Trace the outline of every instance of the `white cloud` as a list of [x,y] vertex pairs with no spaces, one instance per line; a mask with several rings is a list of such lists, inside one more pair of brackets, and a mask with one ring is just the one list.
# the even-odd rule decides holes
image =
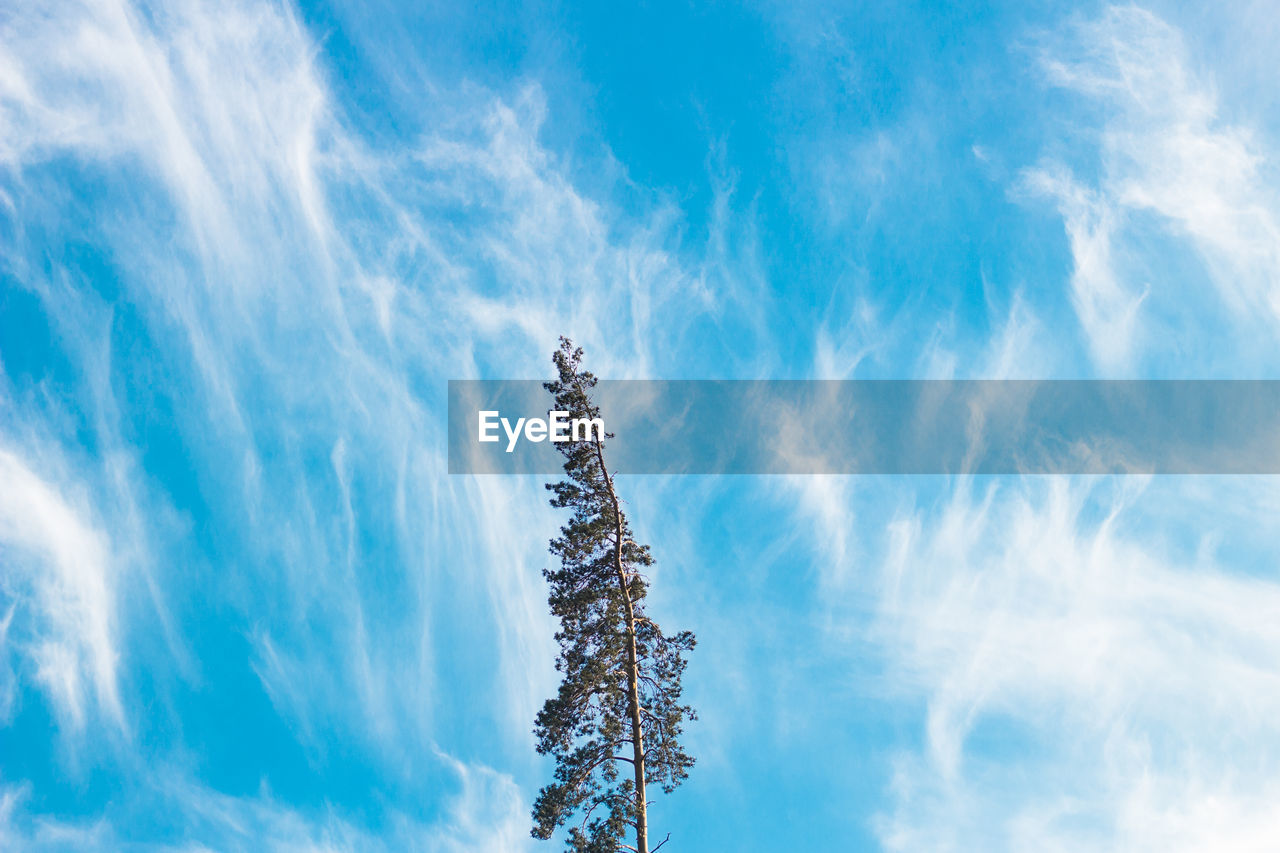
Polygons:
[[[1159,555],[1158,538],[1139,543],[1124,531],[1131,516],[1141,513],[1141,487],[1129,481],[1111,490],[1082,480],[1052,479],[972,495],[962,486],[935,515],[905,514],[890,529],[877,630],[898,692],[924,697],[926,746],[920,755],[903,755],[896,785],[896,809],[881,825],[889,849],[1260,850],[1275,835],[1273,763],[1280,755],[1273,722],[1280,710],[1280,591],[1273,580],[1231,574],[1213,566],[1183,565]],[[1208,537],[1215,524],[1190,501],[1185,507]]]
[[[1053,160],[1024,174],[1024,187],[1056,200],[1065,223],[1075,264],[1071,286],[1076,310],[1098,365],[1111,372],[1128,369],[1151,343],[1152,310],[1177,315],[1179,332],[1184,338],[1202,325],[1205,296],[1211,296],[1224,307],[1237,329],[1273,342],[1280,317],[1280,210],[1273,175],[1274,155],[1245,123],[1222,117],[1213,78],[1198,69],[1180,31],[1146,10],[1131,6],[1110,8],[1097,20],[1071,28],[1069,37],[1047,41],[1041,59],[1050,83],[1082,97],[1078,109],[1102,108],[1101,124],[1095,132],[1086,118],[1075,144],[1098,157],[1096,181]],[[1172,278],[1158,268],[1171,247],[1189,247],[1207,272],[1208,290],[1199,283],[1200,271],[1182,268]],[[1153,218],[1163,235],[1154,243],[1138,231],[1140,217]],[[1149,291],[1154,305],[1142,304]]]
[[[10,605],[0,637],[29,657],[37,678],[58,709],[75,728],[83,727],[93,707],[99,707],[117,726],[124,723],[116,675],[118,656],[114,625],[114,575],[110,540],[84,508],[76,507],[60,489],[36,473],[20,456],[0,447],[0,580],[17,601]],[[33,627],[19,640],[12,625],[18,607],[20,619]]]
[[[118,419],[138,414],[113,393],[134,368],[128,346],[113,355],[113,299],[147,351],[145,372],[174,412],[158,416],[202,492],[220,554],[212,561],[195,536],[166,552],[153,519],[137,508],[109,512],[112,531],[134,511],[126,555],[173,560],[183,569],[158,576],[159,595],[178,601],[175,612],[218,612],[218,629],[249,638],[251,670],[310,757],[322,766],[327,744],[339,741],[393,772],[433,751],[438,727],[492,725],[485,746],[528,769],[533,711],[551,687],[551,628],[539,574],[545,549],[555,524],[538,483],[465,483],[445,476],[439,392],[444,379],[502,372],[543,376],[558,333],[587,347],[593,370],[615,378],[680,369],[675,347],[698,323],[756,329],[759,300],[739,298],[761,280],[722,189],[710,261],[688,261],[675,205],[656,195],[633,216],[614,207],[604,181],[587,192],[540,138],[547,107],[536,85],[505,96],[474,88],[462,108],[425,97],[410,144],[380,151],[335,105],[312,39],[289,6],[184,2],[149,9],[105,1],[17,11],[7,23],[0,55],[3,191],[54,239],[88,243],[108,259],[119,293],[103,295],[104,311],[88,311],[81,269],[62,268],[36,228],[3,233],[9,262],[57,324],[58,343],[91,386],[75,404],[103,415],[90,425],[103,445],[130,457]],[[515,809],[519,791],[508,778],[474,771],[440,849],[510,849],[525,833],[525,810],[467,816],[482,805]],[[67,224],[65,199],[46,191],[76,180],[67,167],[108,183],[89,223]],[[164,489],[168,473],[122,464],[114,469],[120,493]],[[55,678],[76,660],[47,654],[49,683],[71,696],[78,682]],[[464,652],[477,657],[462,695],[448,670]],[[48,427],[49,413],[14,403],[35,433]],[[305,836],[314,845],[342,845],[349,828]],[[734,334],[730,345],[754,358],[750,334]],[[179,676],[198,684],[202,661]]]
[[292,808],[264,786],[254,795],[232,796],[209,789],[165,768],[153,767],[148,781],[133,794],[181,823],[181,841],[142,843],[124,820],[111,820],[119,803],[109,807],[107,816],[81,822],[35,814],[30,811],[31,785],[0,785],[0,842],[8,849],[31,851],[114,851],[139,848],[158,853],[234,853],[360,853],[378,851],[433,853],[502,853],[535,848],[526,826],[528,804],[512,778],[489,768],[442,757],[456,779],[456,793],[442,799],[439,819],[427,825],[393,808],[387,810],[380,832],[369,832],[331,806],[307,809]]
[[1140,346],[1140,308],[1147,295],[1146,287],[1140,291],[1123,281],[1113,260],[1118,222],[1124,213],[1113,200],[1082,185],[1061,167],[1051,166],[1027,172],[1024,183],[1029,190],[1055,199],[1064,221],[1074,264],[1071,280],[1072,302],[1097,364],[1110,372],[1120,371],[1131,365],[1135,350]]

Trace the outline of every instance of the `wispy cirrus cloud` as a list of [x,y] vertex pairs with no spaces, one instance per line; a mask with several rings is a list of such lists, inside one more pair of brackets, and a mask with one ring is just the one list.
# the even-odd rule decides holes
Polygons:
[[[899,765],[898,809],[882,826],[890,849],[1079,849],[1263,849],[1273,827],[1273,813],[1259,794],[1273,785],[1269,768],[1280,746],[1273,725],[1280,590],[1271,579],[1237,575],[1203,560],[1185,563],[1129,529],[1143,513],[1143,488],[1132,484],[1051,479],[1020,487],[994,486],[976,493],[962,488],[934,514],[907,513],[893,524],[887,547],[878,630],[903,690],[923,692],[927,705],[925,751]],[[1192,500],[1181,508],[1197,517],[1202,537],[1216,528]]]
[[[1280,597],[1268,545],[1254,543],[1256,556],[1217,555],[1221,541],[1241,542],[1253,516],[1244,506],[1274,502],[1274,484],[1103,479],[951,480],[862,482],[819,478],[794,485],[800,502],[787,506],[798,530],[812,524],[832,661],[847,653],[839,667],[918,724],[921,745],[896,749],[889,798],[876,825],[880,844],[891,850],[1264,850],[1275,835],[1273,766],[1280,742],[1273,724]],[[1056,154],[1022,173],[1014,195],[1052,198],[1065,225],[1073,270],[1063,279],[1094,370],[1115,376],[1138,371],[1193,375],[1269,371],[1276,326],[1271,149],[1243,120],[1220,110],[1212,78],[1196,65],[1179,30],[1147,11],[1126,6],[1042,37],[1039,68],[1066,99]],[[1052,303],[1039,282],[1026,300],[1015,291],[1004,316],[987,304],[994,333],[976,342],[935,334],[916,365],[930,375],[1037,376],[1086,369],[1064,361],[1062,328],[1050,326]],[[855,312],[841,335],[850,370],[865,356],[854,344],[891,333],[891,323],[860,330]],[[825,345],[819,363],[829,370],[836,347]]]
[[[376,832],[349,820],[331,808],[297,809],[266,787],[253,794],[232,796],[192,782],[186,775],[155,766],[150,783],[132,792],[132,803],[115,803],[107,813],[86,821],[33,816],[21,808],[33,793],[29,785],[0,785],[0,839],[8,848],[38,852],[144,850],[160,853],[205,853],[209,851],[269,851],[273,853],[356,853],[360,851],[421,851],[425,853],[499,853],[520,848],[527,840],[525,801],[512,778],[485,767],[454,762],[452,767],[460,782],[457,792],[443,799],[440,818],[428,824],[393,809]],[[130,824],[129,815],[139,808],[164,808],[174,824],[158,838],[143,838]]]
[[[77,661],[93,673],[139,665],[140,637],[171,631],[170,658],[147,647],[148,676],[100,682],[115,714],[150,727],[146,739],[162,753],[186,749],[183,728],[131,711],[149,706],[195,717],[211,680],[233,673],[245,708],[262,699],[295,738],[313,785],[343,787],[341,762],[370,763],[437,811],[442,795],[421,793],[448,778],[464,789],[438,826],[406,809],[411,849],[514,849],[522,838],[525,789],[484,762],[532,767],[529,730],[536,704],[550,690],[551,630],[538,571],[545,561],[542,537],[513,534],[555,527],[538,483],[457,482],[445,476],[442,439],[444,379],[497,372],[540,376],[558,333],[568,333],[595,355],[592,368],[612,376],[640,375],[680,363],[674,346],[723,323],[756,329],[760,308],[738,297],[728,207],[719,215],[720,253],[704,264],[682,245],[678,208],[656,194],[638,215],[609,202],[609,185],[585,191],[540,139],[546,102],[536,84],[499,93],[477,88],[459,104],[426,100],[409,139],[387,148],[364,136],[333,98],[317,45],[290,5],[184,3],[162,7],[103,1],[13,12],[0,63],[6,270],[57,328],[56,349],[69,365],[68,408],[105,413],[80,427],[126,463],[98,459],[88,490],[102,507],[122,493],[164,496],[107,513],[112,529],[131,515],[122,571],[158,587],[156,608],[84,609],[88,644],[63,646],[66,707],[83,700]],[[364,849],[370,836],[340,817],[305,846]],[[30,403],[29,375],[7,397],[33,432],[53,425],[48,410]],[[117,557],[94,525],[80,521],[86,566]],[[137,767],[157,760],[151,753],[92,760]],[[278,835],[246,805],[234,822]],[[484,727],[491,733],[464,747],[447,734]],[[131,692],[142,679],[160,692],[144,697]],[[95,832],[119,841],[123,829],[107,825]],[[209,828],[208,845],[234,838]]]
[[[118,640],[115,624],[116,560],[110,539],[86,506],[79,506],[13,451],[0,446],[0,564],[6,612],[0,637],[5,658],[15,655],[22,659],[17,671],[33,673],[71,729],[81,731],[97,709],[114,726],[125,725],[117,678]],[[3,686],[5,718],[12,712],[16,674],[10,668]]]
[[[443,474],[443,379],[465,375],[542,376],[556,334],[572,334],[603,376],[857,375],[870,367],[910,375],[1036,376],[1066,368],[1033,288],[1008,296],[975,264],[988,303],[962,322],[947,299],[926,298],[953,268],[913,268],[919,279],[883,296],[879,275],[930,250],[938,234],[907,235],[878,266],[863,261],[905,225],[879,216],[917,160],[929,158],[919,209],[953,179],[927,97],[902,118],[794,147],[833,243],[847,227],[863,236],[811,270],[761,250],[751,211],[724,141],[709,146],[713,204],[704,244],[689,244],[679,199],[584,169],[545,140],[556,121],[543,86],[528,79],[436,98],[430,79],[394,141],[368,135],[336,95],[324,33],[289,4],[90,2],[8,12],[0,52],[0,241],[5,283],[37,304],[34,343],[72,377],[16,367],[2,398],[27,432],[2,446],[17,497],[2,504],[20,562],[4,562],[0,639],[15,653],[0,707],[37,701],[21,681],[24,655],[48,644],[66,651],[43,687],[72,730],[99,710],[148,731],[128,756],[79,755],[115,768],[128,795],[90,819],[47,813],[19,779],[0,792],[0,839],[33,849],[175,844],[178,849],[521,849],[534,774],[528,725],[551,680],[551,632],[538,575],[555,522],[537,482],[452,480]],[[902,849],[1136,848],[1265,838],[1270,699],[1255,688],[1274,679],[1273,585],[1169,554],[1125,528],[1147,498],[1071,482],[984,491],[812,480],[774,507],[772,486],[731,490],[637,481],[631,497],[662,547],[654,600],[681,625],[703,626],[704,770],[747,802],[735,749],[745,743],[774,755],[813,723],[813,705],[854,716],[837,694],[854,656],[886,715],[920,715],[921,749],[903,748],[881,840]],[[1274,311],[1267,149],[1214,105],[1212,78],[1194,68],[1176,30],[1141,9],[1118,9],[1046,43],[1039,68],[1059,93],[1102,110],[1082,136],[1099,169],[1054,156],[1025,173],[1020,190],[1053,200],[1063,218],[1076,271],[1067,280],[1097,368],[1117,372],[1145,363],[1181,310],[1218,302],[1240,327]],[[1205,277],[1168,285],[1152,273],[1150,234],[1199,258]],[[826,93],[878,82],[876,64],[840,35],[821,42],[844,65]],[[175,814],[191,839],[129,837],[133,808]],[[773,303],[772,263],[796,272],[794,304]],[[53,466],[26,433],[84,450]],[[162,797],[138,777],[174,758]],[[209,724],[206,708],[231,694],[235,714]],[[255,792],[244,766],[285,781]],[[897,519],[888,542],[862,511]],[[985,138],[984,157],[1012,160]]]
[[[1072,105],[1087,116],[1072,136],[1076,151],[1096,158],[1096,168],[1067,164],[1054,157],[1024,173],[1023,189],[1055,200],[1062,215],[1074,261],[1071,285],[1076,312],[1098,366],[1110,373],[1132,369],[1153,351],[1160,351],[1166,363],[1177,358],[1159,340],[1173,327],[1183,336],[1232,330],[1272,343],[1280,310],[1280,211],[1275,204],[1274,153],[1244,119],[1223,114],[1213,78],[1195,64],[1180,30],[1144,8],[1125,6],[1108,8],[1100,18],[1075,25],[1043,41],[1038,59],[1048,83],[1077,98]],[[1237,339],[1237,349],[1253,348]],[[1170,255],[1183,263],[1168,264]]]

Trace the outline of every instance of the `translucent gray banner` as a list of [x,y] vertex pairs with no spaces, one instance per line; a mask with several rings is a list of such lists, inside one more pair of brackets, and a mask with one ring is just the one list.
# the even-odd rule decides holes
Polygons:
[[[609,467],[627,474],[1280,474],[1280,380],[1080,380],[638,381],[601,381],[594,392],[606,429],[615,436],[606,443]],[[562,463],[551,438],[572,438],[572,423],[548,415],[552,399],[537,380],[457,380],[449,382],[449,472],[453,474],[558,474]],[[587,435],[588,425],[578,423],[579,437]]]

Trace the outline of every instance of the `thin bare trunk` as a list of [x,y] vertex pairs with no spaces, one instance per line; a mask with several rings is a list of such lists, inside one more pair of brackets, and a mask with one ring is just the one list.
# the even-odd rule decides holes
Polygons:
[[623,540],[622,515],[618,499],[604,461],[602,445],[598,437],[595,441],[597,457],[614,513],[615,567],[625,608],[625,628],[627,636],[627,689],[632,732],[634,778],[636,789],[636,853],[648,853],[647,803],[646,798],[644,744],[639,692],[639,681],[635,615],[622,554]]

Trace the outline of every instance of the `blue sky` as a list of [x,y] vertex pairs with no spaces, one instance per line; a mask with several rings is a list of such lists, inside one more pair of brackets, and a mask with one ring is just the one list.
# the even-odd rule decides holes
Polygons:
[[[559,333],[585,346],[592,369],[606,378],[1277,378],[1280,331],[1280,97],[1273,83],[1277,20],[1264,5],[856,4],[497,4],[57,3],[44,7],[2,0],[0,22],[0,848],[22,850],[534,851],[527,810],[550,769],[533,751],[532,716],[555,685],[553,633],[540,572],[558,522],[537,479],[447,476],[444,405],[448,378],[543,378]],[[1280,494],[1272,478],[631,477],[620,481],[638,531],[655,547],[653,614],[700,637],[686,680],[700,719],[688,736],[699,762],[686,786],[654,806],[651,820],[676,850],[1264,850],[1280,833],[1280,599],[1274,533]]]

